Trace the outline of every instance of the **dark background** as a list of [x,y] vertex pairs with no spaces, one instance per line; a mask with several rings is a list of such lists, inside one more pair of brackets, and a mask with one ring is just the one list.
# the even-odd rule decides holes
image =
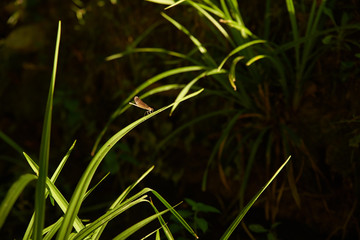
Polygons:
[[[140,47],[159,47],[184,51],[193,48],[187,38],[160,16],[163,6],[141,1],[120,1],[116,4],[106,1],[32,1],[22,3],[18,1],[1,1],[0,9],[0,129],[34,159],[38,157],[44,112],[51,75],[58,20],[62,20],[62,31],[54,101],[49,174],[52,173],[75,139],[77,143],[57,182],[58,187],[68,199],[91,157],[90,153],[97,137],[112,114],[129,93],[147,79],[169,68],[166,57],[152,54],[133,54],[114,61],[105,61],[106,56],[123,51],[151,26],[159,24],[141,43]],[[305,88],[298,111],[279,109],[287,120],[301,140],[296,150],[292,151],[292,165],[301,202],[298,206],[292,196],[287,177],[289,168],[279,176],[245,217],[245,224],[257,223],[269,228],[276,222],[282,223],[274,230],[280,239],[358,239],[360,235],[358,198],[359,194],[359,111],[359,59],[353,55],[359,52],[359,31],[343,36],[342,45],[327,50],[319,59]],[[201,239],[218,239],[239,211],[239,186],[242,178],[237,172],[236,161],[222,161],[210,170],[207,192],[201,191],[201,182],[209,157],[223,129],[226,116],[220,116],[189,127],[158,148],[158,144],[176,129],[200,115],[221,109],[229,103],[224,100],[207,94],[182,103],[172,117],[163,113],[140,125],[121,140],[108,155],[96,175],[94,183],[110,172],[110,176],[98,187],[85,203],[80,213],[82,218],[96,219],[126,187],[141,176],[150,166],[155,165],[155,169],[140,186],[153,188],[173,205],[187,198],[216,207],[221,213],[200,213],[210,226],[204,234],[198,230]],[[31,171],[22,155],[1,140],[0,147],[0,199],[4,198],[10,186],[21,175]],[[1,232],[8,239],[19,239],[23,234],[33,211],[33,184],[21,195]],[[269,168],[260,153],[256,159],[246,192],[246,203],[260,189],[287,156],[279,152]],[[119,225],[129,226],[150,214],[152,209],[147,206],[130,211],[110,224],[106,237],[115,236]],[[184,25],[191,26],[201,40],[207,39],[207,30],[194,11],[189,10],[177,12],[174,8],[168,13],[180,18]],[[241,9],[252,32],[261,27],[262,1],[245,1]],[[281,23],[273,39],[282,40],[291,32],[284,1],[273,1],[274,19]],[[351,24],[359,24],[359,3],[355,1],[332,1],[333,14],[340,19],[345,12],[349,15]],[[143,111],[131,107],[125,114],[113,121],[105,135],[103,142],[124,127],[143,116]],[[145,101],[156,109],[171,103],[179,92],[171,91],[150,97]],[[263,128],[263,123],[254,127],[250,120],[239,121],[232,131],[235,140],[225,147],[232,149],[244,128]],[[62,212],[49,204],[46,225],[52,223]],[[192,78],[186,75],[179,75],[162,83],[186,83]],[[305,13],[299,9],[299,27],[307,22],[301,19]],[[239,152],[244,163],[251,151]],[[244,236],[244,229],[240,227],[233,237]],[[192,210],[186,201],[178,209]],[[266,144],[260,144],[258,152],[266,152]],[[198,83],[203,87],[211,89],[212,84]],[[265,124],[276,125],[278,117]],[[190,238],[189,234],[180,231],[179,236]],[[265,239],[265,234],[254,235],[259,239]],[[140,236],[152,231],[152,226]]]

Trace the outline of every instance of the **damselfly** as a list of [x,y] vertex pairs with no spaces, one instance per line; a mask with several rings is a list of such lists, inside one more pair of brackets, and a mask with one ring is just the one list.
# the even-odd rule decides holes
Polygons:
[[137,96],[135,96],[134,98],[134,102],[136,103],[129,102],[129,104],[130,104],[143,109],[146,110],[147,110],[145,114],[149,114],[153,112],[154,110],[154,109],[150,107],[145,103]]

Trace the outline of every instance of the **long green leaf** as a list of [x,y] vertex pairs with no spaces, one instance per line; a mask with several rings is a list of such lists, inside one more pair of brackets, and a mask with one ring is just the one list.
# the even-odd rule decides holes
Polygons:
[[[57,236],[57,240],[67,239],[72,229],[73,222],[75,218],[79,211],[84,196],[92,178],[96,170],[106,155],[115,144],[124,136],[134,128],[143,122],[173,106],[176,102],[173,103],[154,112],[138,120],[121,130],[108,140],[99,150],[89,164],[87,168],[79,181],[77,186],[74,192],[68,208],[62,225]],[[189,95],[181,100],[182,101],[186,100],[195,96],[203,91],[202,89]]]
[[[61,193],[54,184],[48,177],[46,180],[46,182],[47,188],[50,190],[55,201],[63,212],[65,213],[68,207],[68,203],[64,196]],[[23,153],[30,166],[35,173],[36,174],[38,174],[38,170],[39,168],[37,164],[25,153]],[[84,226],[81,221],[78,217],[76,217],[74,225],[76,231],[80,231]]]
[[180,102],[179,101],[187,94],[190,89],[197,81],[206,76],[208,76],[216,74],[222,74],[226,72],[224,70],[220,71],[219,71],[216,69],[211,69],[213,70],[206,71],[202,73],[196,77],[185,86],[178,95],[175,101],[175,102],[179,102],[176,104],[175,103],[171,110],[169,115],[171,116],[174,111],[177,107]]
[[1,229],[7,217],[15,202],[26,186],[32,181],[38,178],[37,177],[37,176],[33,174],[24,174],[15,182],[12,185],[8,191],[4,199],[1,204],[0,209],[0,229]]
[[169,209],[167,209],[159,213],[153,215],[135,224],[124,231],[115,237],[114,240],[125,240],[137,231],[143,227],[156,219],[160,216],[169,211]]
[[46,108],[45,112],[43,128],[40,148],[39,167],[39,177],[37,183],[35,197],[35,208],[34,233],[34,239],[38,240],[42,239],[42,229],[44,228],[45,214],[45,195],[46,181],[48,170],[49,153],[50,145],[51,122],[52,118],[53,97],[54,91],[57,66],[59,48],[61,32],[61,21],[59,21],[58,28],[57,39],[56,43],[54,60],[53,69],[50,86]]
[[129,101],[131,101],[133,97],[152,84],[158,81],[177,74],[181,74],[186,72],[190,72],[204,70],[204,67],[200,66],[185,66],[187,67],[182,67],[174,69],[169,70],[161,73],[149,79],[142,84],[133,91],[129,96],[129,97],[124,100],[111,116],[109,120],[106,124],[104,128],[99,135],[96,140],[92,150],[91,155],[94,155],[97,148],[103,136],[114,119],[115,119],[121,114],[125,111],[126,107],[130,107],[128,106]]
[[279,173],[284,167],[288,162],[290,160],[291,156],[288,157],[288,158],[282,165],[275,173],[272,177],[262,188],[251,200],[244,208],[239,214],[229,227],[225,232],[220,239],[222,240],[226,240],[229,239],[229,238],[241,221],[246,214],[255,202],[264,191],[270,184]]

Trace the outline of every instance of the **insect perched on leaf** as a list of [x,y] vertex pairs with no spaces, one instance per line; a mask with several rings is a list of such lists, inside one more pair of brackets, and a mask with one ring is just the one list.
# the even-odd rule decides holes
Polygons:
[[134,98],[134,102],[136,103],[129,102],[129,104],[130,104],[143,109],[146,110],[147,110],[145,114],[149,114],[153,112],[154,110],[154,109],[150,107],[145,103],[137,96],[135,96]]

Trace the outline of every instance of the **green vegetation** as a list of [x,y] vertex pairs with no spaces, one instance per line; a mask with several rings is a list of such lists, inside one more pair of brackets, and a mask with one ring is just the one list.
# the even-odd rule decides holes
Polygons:
[[[286,230],[291,228],[294,235],[309,239],[353,239],[360,236],[357,227],[359,167],[359,107],[357,95],[360,57],[358,4],[329,0],[315,1],[271,0],[246,2],[230,0],[183,0],[113,1],[95,0],[85,3],[80,0],[64,4],[50,3],[42,5],[37,1],[1,3],[0,13],[7,18],[6,28],[1,31],[0,74],[0,137],[6,144],[0,145],[2,185],[0,189],[0,226],[4,236],[28,239],[70,239],[127,238],[186,239],[199,237],[205,239],[272,239],[293,238]],[[50,70],[55,24],[60,17],[63,23],[61,46],[59,25],[50,89],[47,83]],[[147,113],[128,104],[137,95],[155,110]],[[285,164],[286,171],[274,179]],[[59,79],[55,89],[55,74]],[[77,139],[68,150],[67,145]],[[29,164],[33,173],[27,173]]]

